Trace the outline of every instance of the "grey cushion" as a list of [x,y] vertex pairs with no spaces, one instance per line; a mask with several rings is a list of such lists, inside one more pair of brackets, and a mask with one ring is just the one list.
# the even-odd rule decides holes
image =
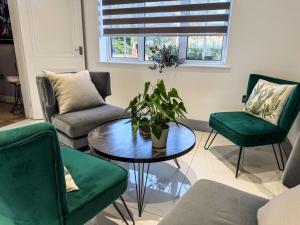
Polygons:
[[285,186],[289,188],[291,188],[296,186],[300,184],[300,135],[299,135],[295,143],[290,156],[289,157],[283,176],[282,181]]
[[52,122],[55,127],[60,131],[72,138],[76,138],[80,137],[85,136],[92,130],[101,124],[116,119],[120,118],[124,116],[124,109],[111,105],[107,104],[95,108],[83,110],[80,111],[67,113],[62,115],[56,114],[52,116]]
[[225,185],[216,182],[205,180],[201,180],[192,186],[192,187],[179,201],[175,207],[158,225],[257,225],[257,212],[259,208],[268,202],[268,200],[237,190]]

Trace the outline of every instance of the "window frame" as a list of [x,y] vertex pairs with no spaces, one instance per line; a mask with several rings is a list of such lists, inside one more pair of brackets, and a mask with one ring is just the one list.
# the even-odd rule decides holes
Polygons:
[[[222,60],[217,61],[207,60],[187,60],[188,44],[188,36],[179,36],[179,58],[185,58],[185,62],[183,66],[190,67],[188,66],[203,67],[230,68],[228,61],[229,40],[231,27],[231,20],[234,1],[235,0],[231,0],[231,6],[229,15],[228,26],[228,30],[226,34],[221,36],[223,36],[222,55]],[[103,36],[100,28],[99,35],[99,62],[101,63],[105,62],[112,63],[137,64],[152,64],[152,61],[145,61],[145,36],[137,36],[138,40],[138,58],[120,58],[112,57],[111,50],[111,36]],[[205,35],[198,35],[201,36],[219,36],[218,34],[207,34]],[[101,10],[98,16],[102,16]],[[100,23],[100,27],[104,24]],[[156,35],[159,36],[165,36],[163,35]],[[198,36],[196,35],[189,35],[192,36]],[[135,34],[131,36],[136,36]],[[208,2],[211,0],[207,0]],[[185,1],[191,1],[187,0]]]
[[[105,51],[106,53],[106,57],[105,58],[101,57],[100,62],[113,62],[117,63],[142,64],[150,64],[153,62],[145,60],[145,36],[137,36],[138,40],[138,57],[136,58],[124,57],[125,58],[119,57],[112,57],[112,44],[111,37],[107,36],[109,37],[99,37],[104,40],[106,44],[104,49],[100,47],[100,51]],[[227,35],[223,35],[222,52],[222,59],[220,60],[187,60],[188,44],[188,37],[190,36],[179,36],[179,57],[181,58],[185,58],[185,64],[188,65],[196,65],[194,64],[206,66],[207,65],[209,66],[214,65],[219,66],[226,65],[227,61],[228,47],[228,32]],[[210,36],[208,35],[203,35],[206,36]],[[213,35],[211,36],[215,36],[217,35]],[[103,44],[103,40],[101,42]],[[194,36],[196,35],[191,35]],[[100,40],[99,41],[100,44]]]

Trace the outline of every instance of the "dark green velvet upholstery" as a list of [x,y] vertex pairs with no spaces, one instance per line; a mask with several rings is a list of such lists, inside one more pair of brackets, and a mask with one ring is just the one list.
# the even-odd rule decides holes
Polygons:
[[266,145],[272,143],[280,143],[284,141],[285,133],[281,128],[263,120],[255,117],[247,113],[243,112],[224,112],[218,113],[211,114],[210,121],[210,126],[226,137],[228,139],[237,145],[245,147],[254,146]]
[[300,84],[295,82],[279,79],[261,75],[251,74],[249,78],[246,99],[247,100],[256,84],[259,79],[263,79],[272,82],[280,84],[295,84],[296,88],[289,98],[280,117],[278,127],[272,124],[263,120],[250,115],[244,112],[220,112],[211,114],[209,122],[210,127],[228,139],[235,144],[244,147],[251,147],[272,144],[280,143],[284,141],[300,110]]
[[[41,123],[12,130],[0,132],[0,225],[65,225],[63,224],[81,225],[93,217],[100,211],[109,205],[119,197],[127,189],[127,172],[117,166],[110,163],[71,149],[62,149],[62,154],[58,142],[55,128],[51,125],[47,123]],[[63,165],[63,161],[67,166],[80,189],[78,192],[66,193]]]
[[64,165],[67,167],[80,190],[76,192],[71,192],[67,193],[67,198],[69,206],[69,212],[65,217],[65,224],[69,225],[82,224],[95,216],[99,212],[108,206],[126,191],[127,187],[127,171],[118,167],[113,164],[106,161],[95,158],[69,148],[62,148],[61,152]]

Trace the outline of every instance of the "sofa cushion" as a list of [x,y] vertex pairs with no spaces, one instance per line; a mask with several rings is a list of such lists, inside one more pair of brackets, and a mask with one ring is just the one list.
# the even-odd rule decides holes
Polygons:
[[79,188],[79,191],[67,193],[67,200],[69,207],[69,212],[64,216],[65,224],[68,225],[81,225],[95,216],[102,210],[113,202],[127,190],[127,171],[113,164],[69,148],[62,148],[61,152],[64,165],[68,168]]
[[279,127],[266,121],[251,115],[245,112],[221,112],[211,114],[209,122],[210,126],[219,133],[231,141],[235,144],[244,147],[248,147],[264,145],[277,143],[281,143],[285,138],[285,132]]
[[67,192],[78,191],[79,189],[73,178],[68,169],[64,166],[64,173],[66,185],[66,188]]
[[101,124],[116,119],[121,118],[124,114],[124,110],[118,107],[111,105],[107,104],[95,108],[87,109],[79,111],[67,113],[62,115],[56,114],[52,116],[52,122],[55,127],[60,131],[72,138],[76,138],[80,137],[85,136],[92,130]]
[[68,73],[58,74],[44,69],[44,73],[52,83],[58,103],[59,107],[59,113],[62,114],[66,113],[80,110],[95,107],[104,104],[104,100],[103,99],[97,90],[94,84],[91,79],[89,72],[87,70],[76,73]]
[[257,225],[257,210],[262,206],[268,202],[268,200],[238,190],[216,182],[205,180],[201,180],[192,186],[192,187],[178,202],[173,210],[158,224],[161,225],[192,225]]
[[266,204],[259,209],[257,215],[259,225],[300,225],[300,216],[299,212],[300,202],[300,185],[299,185],[280,194],[272,199]]
[[244,108],[244,111],[263,119],[276,125],[278,125],[279,119],[289,97],[294,90],[297,85],[286,85],[269,82],[262,79],[260,79],[257,83],[252,92]]

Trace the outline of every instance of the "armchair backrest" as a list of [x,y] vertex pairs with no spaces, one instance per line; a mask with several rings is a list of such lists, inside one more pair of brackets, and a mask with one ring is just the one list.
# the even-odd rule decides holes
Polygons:
[[63,215],[67,214],[68,208],[66,197],[66,188],[64,176],[64,171],[58,142],[56,132],[52,125],[46,123],[42,123],[33,125],[6,131],[0,132],[0,221],[11,221],[2,225],[9,224],[36,225],[40,224],[55,225],[63,225]]
[[285,186],[289,188],[292,188],[298,185],[300,185],[300,134],[299,134],[293,147],[291,154],[288,159],[287,164],[282,177],[282,181]]
[[[58,108],[57,101],[55,96],[55,92],[52,85],[50,81],[47,77],[43,75],[39,75],[36,79],[39,95],[43,113],[44,117],[47,122],[51,122],[51,117],[59,111]],[[96,88],[105,101],[106,97],[111,95],[111,91],[110,74],[107,72],[90,72],[92,82],[93,82]]]
[[289,98],[282,112],[281,116],[279,120],[279,127],[283,129],[286,133],[286,135],[287,135],[295,120],[299,112],[300,108],[300,83],[295,82],[271,77],[262,75],[255,74],[251,74],[249,77],[247,92],[246,99],[247,101],[259,79],[262,79],[271,82],[279,84],[289,84],[296,85],[296,88]]

